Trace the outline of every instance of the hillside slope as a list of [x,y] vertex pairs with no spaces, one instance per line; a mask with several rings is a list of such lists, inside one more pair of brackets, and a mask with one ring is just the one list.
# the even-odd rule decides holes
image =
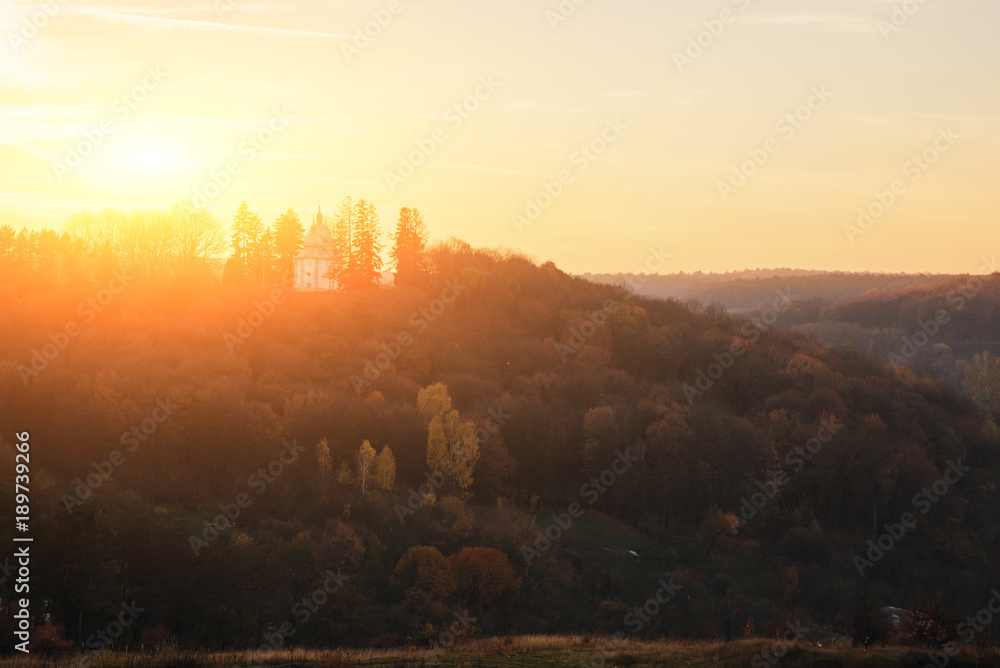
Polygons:
[[[60,293],[5,292],[0,324],[0,435],[31,431],[37,599],[70,639],[100,631],[117,615],[126,563],[128,599],[146,610],[126,632],[133,642],[175,636],[185,647],[430,643],[468,614],[478,634],[582,631],[715,638],[741,636],[749,619],[760,634],[774,635],[790,620],[844,633],[884,633],[870,619],[881,604],[906,606],[918,595],[944,591],[946,608],[963,615],[984,605],[998,573],[997,440],[982,430],[983,416],[971,402],[940,385],[863,356],[721,313],[703,312],[570,277],[556,268],[455,242],[433,250],[434,278],[420,290],[387,288],[351,295],[301,295],[277,287],[245,293],[192,291],[136,280],[90,318],[83,304],[101,285],[82,285]],[[427,467],[428,424],[417,405],[418,391],[443,382],[461,419],[473,422],[480,457],[467,490]],[[394,453],[398,476],[390,490],[361,490],[357,455],[364,440]],[[646,620],[633,611],[670,584],[680,588]],[[957,466],[962,475],[932,502],[920,496]],[[13,454],[3,456],[4,504],[13,498]],[[880,557],[866,542],[906,525]]]

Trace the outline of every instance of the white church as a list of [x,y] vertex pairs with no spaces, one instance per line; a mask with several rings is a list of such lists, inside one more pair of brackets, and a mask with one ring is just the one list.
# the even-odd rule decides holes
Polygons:
[[295,279],[294,286],[297,291],[310,292],[333,291],[338,290],[336,275],[339,268],[334,237],[323,221],[321,206],[303,241],[304,247],[295,259]]

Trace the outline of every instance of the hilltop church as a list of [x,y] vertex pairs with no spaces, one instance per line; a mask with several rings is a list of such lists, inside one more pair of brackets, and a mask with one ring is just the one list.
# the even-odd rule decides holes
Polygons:
[[310,292],[333,291],[338,289],[336,275],[339,268],[334,237],[323,221],[323,215],[320,207],[303,241],[304,247],[295,259],[295,279],[294,286],[297,291]]

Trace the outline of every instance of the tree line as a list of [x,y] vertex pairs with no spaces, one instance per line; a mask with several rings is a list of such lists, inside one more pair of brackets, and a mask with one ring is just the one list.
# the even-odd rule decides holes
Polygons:
[[[76,213],[67,219],[61,232],[0,226],[0,275],[21,286],[62,287],[103,282],[115,269],[143,277],[186,280],[191,285],[222,282],[227,286],[291,285],[294,278],[294,260],[303,247],[305,229],[299,215],[290,207],[267,226],[245,201],[237,208],[228,231],[211,212],[185,201],[164,210],[151,209],[126,212],[114,209]],[[329,227],[333,235],[338,282],[345,290],[357,290],[379,285],[384,267],[393,271],[397,285],[420,286],[427,278],[426,248],[429,238],[427,226],[418,208],[402,207],[389,238],[388,263],[384,257],[383,233],[378,211],[372,203],[347,196],[341,201]]]

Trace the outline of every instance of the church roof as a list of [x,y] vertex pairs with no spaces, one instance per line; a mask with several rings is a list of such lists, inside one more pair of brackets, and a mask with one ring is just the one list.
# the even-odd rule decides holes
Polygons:
[[296,258],[305,259],[330,259],[334,258],[335,241],[333,235],[324,223],[321,209],[317,214],[316,219],[310,227],[303,241],[303,249]]
[[315,223],[311,226],[306,235],[303,243],[305,248],[312,247],[322,247],[332,249],[334,246],[334,239],[332,234],[325,224],[321,223]]

